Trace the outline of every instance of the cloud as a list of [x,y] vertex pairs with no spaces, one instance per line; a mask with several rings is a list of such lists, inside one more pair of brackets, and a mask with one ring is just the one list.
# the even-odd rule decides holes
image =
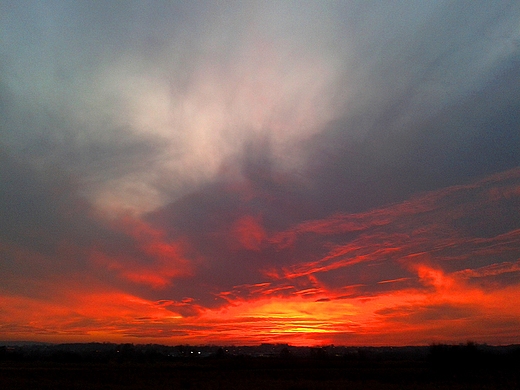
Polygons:
[[[456,186],[418,195],[407,201],[357,214],[337,214],[325,219],[306,221],[279,232],[267,224],[259,225],[259,219],[251,217],[248,204],[256,199],[254,195],[236,198],[228,192],[211,191],[214,206],[201,211],[199,206],[211,204],[196,197],[185,203],[172,205],[152,218],[152,222],[175,237],[182,237],[199,262],[192,277],[208,288],[202,290],[184,285],[177,290],[170,290],[171,294],[188,293],[199,304],[211,308],[222,307],[239,302],[258,299],[289,299],[295,295],[322,302],[338,299],[375,296],[410,289],[441,292],[443,284],[457,283],[443,277],[445,273],[457,275],[457,280],[470,280],[486,274],[475,264],[485,264],[505,271],[518,258],[518,217],[508,211],[516,201],[519,174],[517,168],[469,184]],[[199,210],[204,216],[192,226],[179,219],[178,210]],[[485,227],[481,222],[488,221],[491,215],[494,219],[494,228]],[[497,280],[492,288],[503,288],[511,282],[502,284]],[[269,215],[269,208],[264,205],[263,210]],[[484,284],[470,282],[485,289]],[[193,217],[186,216],[187,221],[194,221]],[[234,202],[224,202],[229,196]]]
[[[518,165],[515,120],[518,71],[517,20],[520,11],[515,3],[456,5],[440,3],[417,6],[397,2],[384,5],[344,2],[327,5],[268,2],[227,5],[189,4],[130,4],[122,9],[114,3],[87,8],[80,5],[68,7],[52,2],[46,7],[33,3],[29,8],[10,3],[4,15],[3,76],[2,100],[6,133],[3,143],[35,164],[66,169],[76,176],[89,200],[108,210],[129,208],[137,212],[151,211],[220,178],[223,164],[240,164],[240,155],[250,144],[266,138],[271,142],[270,162],[278,171],[302,174],[314,185],[315,199],[327,199],[325,213],[348,207],[353,211],[407,198],[415,189],[428,190],[457,183],[462,177],[480,175]],[[485,131],[498,148],[499,152],[478,141]],[[493,117],[500,125],[495,132],[487,132]],[[474,148],[480,148],[482,159],[475,159]],[[497,160],[490,165],[491,153]]]
[[0,323],[14,338],[36,334],[52,337],[153,339],[154,334],[171,341],[210,342],[216,333],[224,342],[290,341],[296,343],[429,343],[433,338],[455,340],[467,330],[477,341],[508,342],[519,336],[509,324],[518,324],[518,313],[504,298],[518,295],[520,163],[519,5],[515,1],[454,4],[446,1],[417,4],[397,1],[379,4],[356,1],[328,3],[277,1],[210,4],[202,2],[106,2],[93,5],[7,1],[0,4],[0,253],[0,292],[5,303]]

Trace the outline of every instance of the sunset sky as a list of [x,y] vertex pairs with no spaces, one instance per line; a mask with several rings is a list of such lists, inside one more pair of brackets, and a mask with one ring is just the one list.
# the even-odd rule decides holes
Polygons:
[[233,344],[288,343],[294,345],[419,345],[468,342],[499,344],[520,343],[520,1],[506,1],[288,1],[34,1],[0,0],[0,341],[90,342],[94,341],[175,344]]

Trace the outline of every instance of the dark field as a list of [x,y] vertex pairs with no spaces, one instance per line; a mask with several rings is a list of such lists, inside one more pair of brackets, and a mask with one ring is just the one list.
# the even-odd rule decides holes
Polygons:
[[146,356],[135,354],[123,357],[106,355],[101,359],[63,351],[42,356],[37,354],[4,356],[0,363],[0,389],[248,389],[321,389],[325,390],[340,389],[520,389],[519,348],[502,351],[483,351],[473,347],[455,347],[439,346],[430,348],[426,353],[376,353],[336,356],[320,353],[309,356],[291,356],[286,349],[278,356],[267,357],[216,355],[200,358],[178,357],[167,357],[160,354]]

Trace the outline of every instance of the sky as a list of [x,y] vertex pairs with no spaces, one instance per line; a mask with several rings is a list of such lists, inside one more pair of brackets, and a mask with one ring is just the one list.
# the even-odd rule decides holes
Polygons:
[[422,345],[471,341],[499,345],[520,343],[520,147],[520,5],[519,1],[269,1],[105,1],[101,2],[0,0],[0,339],[57,342],[126,342],[135,343],[249,345],[278,342],[294,345]]

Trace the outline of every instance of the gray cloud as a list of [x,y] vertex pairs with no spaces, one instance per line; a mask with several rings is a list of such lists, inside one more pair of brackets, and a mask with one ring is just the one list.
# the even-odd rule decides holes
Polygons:
[[[417,163],[414,153],[424,161],[443,152],[448,157],[429,166],[445,164],[459,149],[457,145],[483,136],[491,125],[492,109],[485,115],[477,111],[490,105],[482,96],[491,92],[491,106],[510,118],[517,109],[500,96],[516,96],[519,85],[512,84],[518,68],[519,9],[515,2],[490,3],[478,2],[412,4],[398,1],[382,4],[361,2],[317,3],[242,2],[220,5],[195,2],[107,3],[86,6],[49,1],[23,7],[15,2],[5,2],[3,22],[2,103],[6,116],[4,144],[14,153],[22,153],[37,164],[60,164],[89,184],[88,198],[102,205],[122,204],[146,212],[220,176],[222,166],[239,157],[246,146],[268,136],[271,141],[270,163],[276,170],[306,172],[311,161],[310,180],[323,173],[338,178],[350,170],[367,182],[382,180],[371,171],[389,170],[387,177],[403,175]],[[362,197],[376,189],[351,177],[342,180],[341,186],[360,187],[352,197]],[[501,138],[517,142],[512,133],[516,119],[511,117],[513,125],[503,129]],[[511,155],[491,171],[513,166],[519,162]],[[327,160],[331,154],[336,155],[315,173],[314,160]],[[452,183],[464,176],[481,173],[469,166]],[[439,180],[419,188],[430,189],[447,183]],[[434,145],[422,135],[435,134]],[[398,183],[414,191],[413,183]],[[409,174],[408,182],[424,172]],[[316,182],[318,187],[330,187],[329,183]],[[484,149],[483,157],[494,152]],[[478,144],[466,150],[469,155]]]

